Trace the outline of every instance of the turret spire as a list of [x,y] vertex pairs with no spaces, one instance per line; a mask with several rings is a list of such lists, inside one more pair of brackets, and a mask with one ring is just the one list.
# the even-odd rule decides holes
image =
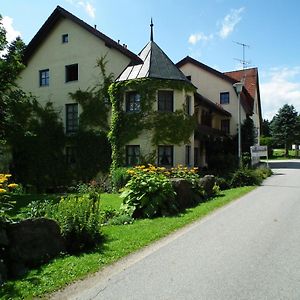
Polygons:
[[151,17],[151,23],[150,24],[151,30],[150,37],[150,41],[153,42],[153,22]]

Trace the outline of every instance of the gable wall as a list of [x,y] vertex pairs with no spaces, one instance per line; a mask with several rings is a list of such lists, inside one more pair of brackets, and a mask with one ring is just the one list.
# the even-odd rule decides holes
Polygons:
[[[65,104],[74,102],[69,98],[69,92],[74,92],[79,88],[84,90],[95,85],[99,80],[100,70],[96,66],[96,59],[106,55],[107,65],[107,75],[111,72],[117,77],[129,63],[130,59],[113,48],[106,47],[104,42],[77,24],[68,19],[61,19],[56,25],[29,60],[28,65],[22,73],[18,83],[25,91],[30,92],[37,96],[40,102],[44,103],[49,100],[53,102],[58,109],[62,112],[63,121],[65,122]],[[65,66],[71,64],[75,64],[78,63],[78,81],[65,82]],[[39,87],[39,70],[49,69],[50,77],[50,82],[49,86]],[[62,34],[69,34],[69,43],[62,44]]]
[[[230,123],[230,134],[235,135],[237,132],[238,114],[237,97],[236,93],[231,83],[218,77],[215,75],[192,64],[188,63],[179,68],[187,76],[191,76],[192,83],[197,87],[197,91],[202,95],[210,100],[215,103],[220,104],[220,92],[229,92],[230,96],[230,103],[222,106],[225,110],[231,113],[232,115]],[[242,122],[246,117],[246,113],[241,105],[241,118]]]

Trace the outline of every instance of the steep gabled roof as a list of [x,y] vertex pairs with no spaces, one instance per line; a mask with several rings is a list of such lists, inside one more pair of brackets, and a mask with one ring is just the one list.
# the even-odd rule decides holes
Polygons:
[[221,72],[217,71],[217,70],[210,67],[196,60],[189,56],[187,56],[175,64],[179,68],[188,63],[190,63],[212,74],[222,79],[227,81],[232,84],[237,82],[238,81],[234,79]]
[[241,70],[226,72],[224,74],[238,81],[240,81],[244,80],[244,85],[246,89],[252,98],[255,99],[256,93],[257,91],[258,102],[259,116],[262,122],[261,104],[260,95],[259,83],[258,70],[257,68],[248,68],[250,69]]
[[[216,70],[194,59],[189,56],[187,56],[184,58],[175,65],[180,68],[181,67],[189,63],[201,69],[206,71],[219,78],[226,81],[232,85],[240,80],[231,77],[226,74],[228,73],[223,73]],[[253,108],[254,100],[252,96],[249,93],[245,86],[244,85],[243,90],[243,91],[241,95],[241,103],[246,112],[246,113],[251,115],[253,112]]]
[[255,93],[258,80],[258,73],[257,68],[251,68],[249,69],[226,72],[224,74],[230,77],[235,80],[240,81],[244,80],[244,85],[247,90],[254,100],[255,96]]
[[77,17],[72,14],[61,7],[57,6],[56,8],[43,25],[33,38],[28,45],[25,50],[24,58],[24,62],[27,63],[39,46],[47,37],[47,36],[55,26],[59,20],[64,19],[68,19],[72,21],[80,26],[92,34],[104,41],[106,46],[110,48],[114,48],[132,60],[133,63],[141,63],[141,62],[138,56],[113,40],[93,27],[89,25]]
[[139,54],[139,56],[143,63],[136,65],[132,66],[128,66],[119,77],[116,81],[122,81],[141,78],[152,78],[165,79],[178,80],[185,81],[191,84],[191,83],[179,69],[155,42],[151,40],[143,49]]

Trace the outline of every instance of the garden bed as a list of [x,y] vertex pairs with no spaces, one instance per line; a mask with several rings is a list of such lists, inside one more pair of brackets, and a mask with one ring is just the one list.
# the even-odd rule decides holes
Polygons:
[[[100,270],[105,266],[167,235],[175,230],[180,228],[208,214],[217,208],[222,206],[254,189],[254,187],[243,187],[224,191],[220,194],[209,201],[200,204],[195,207],[187,209],[183,212],[174,216],[149,219],[136,220],[133,224],[125,225],[110,225],[102,227],[102,232],[104,236],[104,241],[100,246],[89,252],[74,256],[70,255],[57,258],[47,264],[28,272],[23,278],[6,282],[1,288],[0,295],[1,299],[28,299],[54,291],[74,281],[85,277],[89,274]],[[103,207],[119,208],[121,201],[118,195],[103,194],[101,200]]]

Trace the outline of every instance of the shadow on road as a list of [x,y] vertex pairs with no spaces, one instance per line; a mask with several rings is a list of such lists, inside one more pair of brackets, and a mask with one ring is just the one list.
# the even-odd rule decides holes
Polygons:
[[300,169],[300,161],[281,161],[275,162],[277,161],[271,161],[273,162],[269,162],[269,167],[272,169]]

